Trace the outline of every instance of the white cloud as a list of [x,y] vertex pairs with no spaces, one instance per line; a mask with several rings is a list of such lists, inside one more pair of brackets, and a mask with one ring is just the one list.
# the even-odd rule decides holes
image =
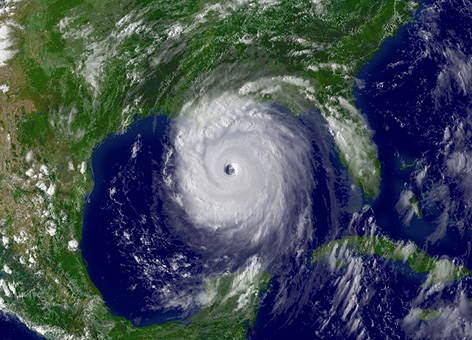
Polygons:
[[1,86],[0,84],[0,91],[4,93],[4,94],[9,91],[10,87],[6,84],[2,84]]
[[[17,52],[17,51],[13,49],[14,43],[11,36],[12,32],[11,25],[8,23],[2,23],[0,26],[0,67],[6,66],[6,62],[12,58]],[[5,92],[2,88],[2,92]]]

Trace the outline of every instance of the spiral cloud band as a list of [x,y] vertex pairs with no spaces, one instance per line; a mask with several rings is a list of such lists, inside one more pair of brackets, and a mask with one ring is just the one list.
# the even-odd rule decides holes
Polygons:
[[170,224],[185,238],[185,242],[198,249],[205,250],[214,256],[226,255],[243,259],[252,254],[269,259],[289,248],[298,247],[311,238],[312,227],[312,194],[316,187],[316,171],[319,166],[314,155],[313,131],[300,119],[294,116],[287,110],[274,104],[252,104],[226,94],[218,98],[189,107],[181,117],[174,120],[170,135],[171,144],[167,152],[163,175],[166,191],[169,215],[175,217]]

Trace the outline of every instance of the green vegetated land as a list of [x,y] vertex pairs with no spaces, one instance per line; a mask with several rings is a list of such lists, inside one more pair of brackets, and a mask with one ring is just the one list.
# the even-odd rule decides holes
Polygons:
[[419,208],[419,203],[415,195],[413,193],[410,199],[410,203],[411,205],[415,210],[415,212],[419,219],[422,219],[423,217],[423,213],[420,207]]
[[411,242],[406,244],[402,243],[395,243],[387,238],[378,236],[349,236],[338,240],[334,240],[316,249],[312,255],[312,261],[317,262],[323,257],[334,255],[336,250],[345,247],[349,248],[353,253],[363,255],[377,255],[385,259],[395,261],[402,261],[408,263],[411,270],[417,273],[429,273],[424,285],[429,286],[441,282],[458,280],[466,276],[472,275],[472,271],[463,266],[454,264],[453,261],[435,258],[426,253]]
[[[89,279],[80,251],[84,197],[93,187],[88,165],[95,146],[109,135],[123,131],[138,117],[156,114],[178,115],[184,104],[195,98],[226,92],[247,96],[256,101],[275,101],[298,113],[313,107],[321,112],[334,132],[341,160],[368,197],[376,195],[380,179],[380,167],[368,133],[355,108],[352,93],[355,77],[361,66],[378,52],[383,41],[412,19],[413,2],[400,0],[310,1],[234,1],[152,1],[33,0],[16,4],[13,29],[18,52],[1,75],[12,81],[10,91],[2,97],[2,132],[9,135],[2,160],[0,187],[5,190],[0,207],[0,267],[1,273],[0,308],[19,317],[31,328],[51,339],[79,338],[96,339],[200,338],[237,339],[245,337],[244,323],[255,320],[258,294],[253,294],[243,307],[237,304],[243,294],[232,282],[237,273],[211,278],[209,282],[219,282],[217,298],[192,317],[190,324],[172,323],[136,329],[126,320],[112,316],[98,291]],[[260,292],[268,283],[269,275],[264,272],[254,276],[248,286]]]
[[413,314],[414,315],[419,319],[423,321],[430,321],[441,316],[443,314],[442,313],[436,310],[432,309],[427,309],[423,310],[419,309],[421,310],[415,310]]
[[[113,339],[155,339],[156,335],[161,339],[180,339],[184,340],[191,339],[245,339],[247,331],[245,327],[246,323],[249,327],[253,327],[257,312],[256,304],[260,293],[268,284],[271,276],[266,272],[260,273],[255,277],[251,277],[241,284],[241,278],[245,273],[239,272],[234,274],[213,278],[207,285],[207,296],[214,296],[210,304],[205,306],[197,313],[190,318],[190,323],[185,326],[180,322],[171,322],[161,325],[155,325],[143,328],[132,328],[127,320],[117,324],[110,334]],[[241,300],[242,297],[246,297],[247,301]],[[211,291],[214,290],[216,294]]]

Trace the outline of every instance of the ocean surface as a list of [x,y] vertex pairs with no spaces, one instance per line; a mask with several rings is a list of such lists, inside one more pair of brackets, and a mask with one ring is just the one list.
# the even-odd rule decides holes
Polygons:
[[[353,88],[357,107],[366,117],[374,133],[373,139],[378,148],[378,155],[381,163],[382,175],[379,197],[371,202],[379,226],[390,238],[398,240],[411,240],[432,255],[458,257],[465,261],[466,266],[472,267],[472,257],[464,256],[464,250],[470,248],[471,232],[462,228],[448,227],[442,237],[434,240],[431,236],[437,228],[443,212],[441,204],[431,199],[431,189],[444,185],[448,187],[449,199],[459,206],[468,197],[451,183],[442,181],[443,174],[447,174],[442,163],[444,148],[442,142],[446,127],[454,128],[469,116],[470,96],[465,95],[461,85],[451,80],[447,87],[439,88],[438,79],[441,72],[463,66],[448,54],[455,46],[464,56],[472,54],[470,39],[471,24],[469,20],[460,20],[464,6],[453,2],[424,1],[420,7],[432,9],[427,16],[419,9],[416,21],[401,28],[396,36],[385,41],[380,52],[361,69],[357,76],[361,81]],[[413,217],[409,223],[405,223],[402,215],[395,211],[402,190],[411,190],[419,202],[424,218]],[[416,183],[416,176],[422,167],[427,169],[426,185],[421,186]],[[436,9],[433,4],[440,4]]]
[[[140,119],[122,134],[110,136],[95,150],[91,165],[94,188],[87,200],[84,209],[84,223],[81,250],[92,281],[99,289],[104,298],[106,304],[114,315],[126,317],[136,325],[146,325],[156,323],[163,323],[169,320],[178,319],[179,313],[159,313],[143,310],[145,302],[151,293],[139,284],[139,268],[132,269],[136,262],[129,263],[129,255],[135,253],[139,256],[143,255],[142,245],[140,241],[123,244],[119,241],[121,234],[117,235],[125,224],[137,228],[143,235],[156,233],[156,227],[150,215],[151,208],[154,204],[153,183],[155,172],[159,173],[163,158],[166,134],[170,119],[162,114]],[[161,247],[154,244],[145,250],[149,257],[158,256],[180,250],[182,244],[174,244],[170,241]],[[119,189],[111,198],[110,191],[113,186]],[[120,206],[120,216],[114,206],[115,202]],[[133,225],[137,220],[140,225]],[[133,182],[129,187],[127,181]]]
[[0,339],[3,340],[45,340],[45,338],[32,331],[25,326],[20,320],[15,317],[11,316],[0,311]]

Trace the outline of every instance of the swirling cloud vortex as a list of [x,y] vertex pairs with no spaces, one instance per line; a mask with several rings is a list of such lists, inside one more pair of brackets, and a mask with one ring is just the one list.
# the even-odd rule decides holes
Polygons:
[[221,255],[263,252],[274,255],[289,247],[295,246],[310,237],[312,209],[311,197],[316,185],[316,162],[314,158],[312,131],[299,119],[282,107],[272,104],[258,104],[244,103],[234,98],[224,97],[207,104],[200,104],[188,110],[189,114],[174,120],[170,134],[171,142],[167,153],[163,174],[167,197],[171,197],[169,210],[176,218],[173,222],[174,227],[186,236],[186,242]]

